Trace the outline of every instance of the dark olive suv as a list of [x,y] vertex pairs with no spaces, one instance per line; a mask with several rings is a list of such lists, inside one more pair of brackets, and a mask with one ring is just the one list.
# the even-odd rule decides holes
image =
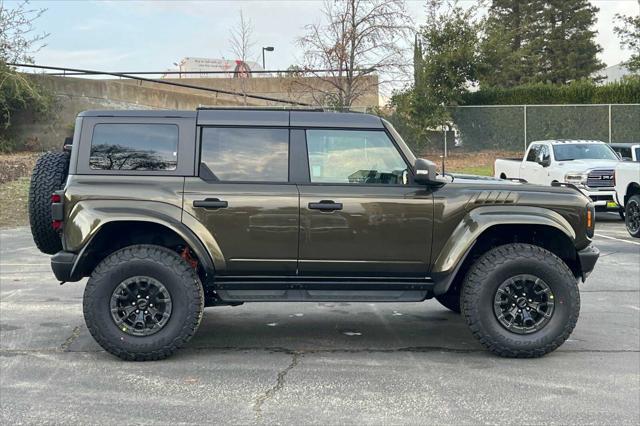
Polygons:
[[492,352],[509,357],[537,357],[554,350],[566,340],[577,322],[580,302],[578,285],[592,270],[599,254],[591,244],[594,228],[594,210],[590,200],[573,187],[546,187],[467,176],[438,176],[432,162],[416,158],[389,122],[373,115],[319,111],[221,108],[192,111],[86,111],[77,117],[74,137],[61,152],[45,153],[36,164],[31,184],[30,215],[33,237],[40,250],[52,256],[52,270],[59,281],[76,281],[89,276],[84,295],[84,315],[89,331],[104,349],[126,360],[164,359],[186,343],[199,326],[204,307],[264,301],[319,301],[418,302],[434,298],[451,310],[462,313],[474,335]]

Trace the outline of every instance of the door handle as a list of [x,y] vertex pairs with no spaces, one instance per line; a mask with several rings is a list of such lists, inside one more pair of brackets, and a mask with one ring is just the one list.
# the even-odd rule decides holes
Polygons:
[[323,200],[315,203],[311,202],[308,204],[308,208],[318,210],[329,211],[342,210],[344,204],[340,203],[337,203],[331,200]]
[[207,209],[211,209],[228,208],[228,201],[222,201],[217,198],[208,198],[203,200],[193,200],[193,207],[199,207]]

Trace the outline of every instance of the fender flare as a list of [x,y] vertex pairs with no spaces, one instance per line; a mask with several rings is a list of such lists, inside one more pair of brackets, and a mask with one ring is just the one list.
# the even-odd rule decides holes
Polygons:
[[465,260],[482,234],[494,226],[507,225],[531,225],[552,227],[560,231],[572,241],[577,238],[574,230],[566,219],[556,212],[542,207],[522,206],[482,206],[472,210],[464,216],[443,247],[432,266],[432,278],[435,284],[434,289],[434,295],[446,293]]
[[64,250],[73,252],[79,250],[70,274],[73,281],[81,279],[80,273],[82,264],[85,260],[93,240],[106,224],[118,222],[142,222],[158,224],[172,231],[182,238],[191,248],[199,259],[208,278],[213,276],[216,270],[221,270],[225,268],[224,258],[217,243],[214,238],[202,224],[194,220],[182,221],[183,213],[180,207],[167,203],[155,201],[140,201],[118,200],[117,207],[113,206],[113,201],[103,200],[88,200],[77,203],[72,209],[64,226]]

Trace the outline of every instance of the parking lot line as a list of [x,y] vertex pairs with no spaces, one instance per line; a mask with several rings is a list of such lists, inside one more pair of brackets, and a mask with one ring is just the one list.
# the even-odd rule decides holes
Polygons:
[[615,240],[627,243],[636,245],[640,245],[640,243],[623,239],[618,238],[604,235],[596,233],[595,236],[604,238],[609,239]]

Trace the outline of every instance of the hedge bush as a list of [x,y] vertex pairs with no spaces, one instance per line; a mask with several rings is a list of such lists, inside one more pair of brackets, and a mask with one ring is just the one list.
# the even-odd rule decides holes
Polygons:
[[463,105],[514,105],[555,104],[621,104],[640,103],[640,76],[611,83],[600,85],[584,80],[573,82],[567,85],[557,85],[546,83],[529,84],[510,88],[486,87],[474,92],[468,92],[463,95]]

